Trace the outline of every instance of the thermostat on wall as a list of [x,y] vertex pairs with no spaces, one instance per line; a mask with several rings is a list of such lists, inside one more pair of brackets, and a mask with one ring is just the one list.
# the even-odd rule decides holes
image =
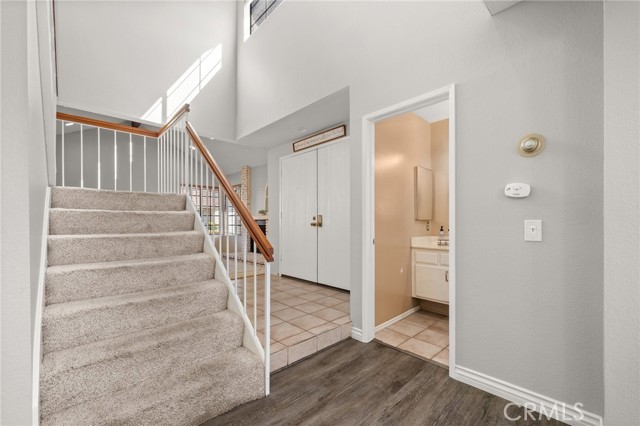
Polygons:
[[530,185],[523,183],[510,183],[505,186],[504,192],[506,196],[516,198],[521,198],[529,196],[531,190]]

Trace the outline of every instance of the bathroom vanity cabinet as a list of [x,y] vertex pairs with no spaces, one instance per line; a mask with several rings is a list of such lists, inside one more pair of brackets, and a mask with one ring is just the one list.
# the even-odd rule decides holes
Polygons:
[[449,303],[449,258],[448,247],[431,244],[412,243],[415,238],[412,241],[411,257],[412,255],[412,297],[447,304]]

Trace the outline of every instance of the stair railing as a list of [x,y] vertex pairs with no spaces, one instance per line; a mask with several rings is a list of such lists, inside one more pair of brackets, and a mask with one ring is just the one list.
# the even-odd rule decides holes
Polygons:
[[[273,247],[218,165],[193,126],[188,120],[189,104],[182,108],[158,131],[143,129],[58,112],[58,185],[87,187],[118,190],[186,194],[194,205],[215,248],[217,260],[216,277],[219,266],[238,300],[240,308],[251,323],[250,331],[262,346],[265,369],[265,393],[269,395],[270,379],[270,307],[271,263],[273,259]],[[65,131],[69,122],[79,126],[79,133]],[[72,169],[65,164],[73,156],[77,160],[79,150],[80,160],[72,163]],[[262,310],[258,305],[259,296],[265,297]],[[123,158],[127,164],[124,171],[118,161]],[[74,155],[68,153],[72,139]],[[113,179],[105,179],[103,175],[112,173]],[[85,153],[85,144],[90,148],[91,154]],[[258,280],[259,275],[264,275],[264,279]]]

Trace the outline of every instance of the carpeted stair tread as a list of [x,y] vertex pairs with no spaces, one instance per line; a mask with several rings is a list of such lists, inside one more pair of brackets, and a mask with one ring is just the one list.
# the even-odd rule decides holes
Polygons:
[[219,353],[208,359],[202,359],[190,365],[177,365],[162,375],[154,376],[132,387],[80,404],[68,408],[43,417],[41,425],[46,426],[79,425],[113,425],[196,426],[239,405],[263,397],[264,372],[262,363],[256,355],[244,348],[240,347],[226,352]]
[[48,265],[52,266],[68,264],[76,264],[163,257],[201,253],[203,249],[204,235],[199,231],[185,231],[181,232],[152,233],[140,234],[109,234],[87,235],[56,235],[48,237]]
[[199,359],[206,359],[218,353],[241,347],[245,324],[240,316],[228,310],[225,310],[214,314],[125,335],[59,351],[51,352],[44,357],[41,378],[41,415],[46,416],[53,412],[103,396],[134,385],[154,376],[163,375],[176,366],[197,363]]
[[177,211],[186,209],[186,196],[182,194],[164,194],[137,192],[132,192],[101,190],[71,187],[53,187],[51,195],[51,208],[112,210],[157,211]]
[[46,306],[43,313],[43,353],[59,350],[142,330],[189,319],[222,311],[227,308],[228,291],[226,285],[218,281],[211,280],[203,282],[173,286],[165,288],[112,296],[55,304]]
[[63,209],[55,208],[49,211],[49,235],[96,234],[120,234],[189,231],[194,229],[194,222],[195,216],[193,212],[185,211],[131,211],[109,210]]
[[47,304],[60,303],[162,288],[174,285],[185,284],[204,281],[214,278],[215,260],[211,255],[203,253],[166,257],[80,264],[58,265],[47,268],[45,279],[45,298]]

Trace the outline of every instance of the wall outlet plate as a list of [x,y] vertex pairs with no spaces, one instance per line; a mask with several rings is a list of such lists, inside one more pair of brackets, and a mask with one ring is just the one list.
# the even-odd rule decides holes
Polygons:
[[523,183],[510,183],[505,186],[504,192],[506,196],[514,198],[521,198],[528,197],[530,194],[531,188],[529,184]]

